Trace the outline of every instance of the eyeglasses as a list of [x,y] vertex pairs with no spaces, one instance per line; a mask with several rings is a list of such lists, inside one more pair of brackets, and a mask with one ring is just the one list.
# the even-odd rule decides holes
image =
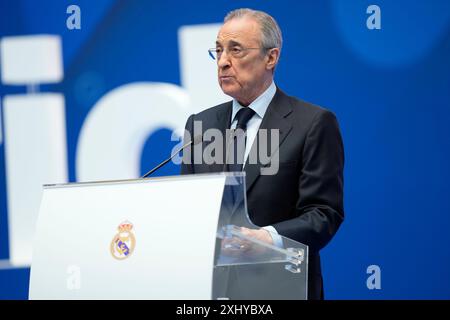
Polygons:
[[209,56],[214,60],[220,60],[220,58],[224,51],[227,51],[227,54],[229,54],[234,58],[242,58],[247,50],[262,49],[268,49],[264,48],[257,47],[251,48],[245,48],[234,46],[234,47],[223,49],[225,48],[212,48],[208,49]]

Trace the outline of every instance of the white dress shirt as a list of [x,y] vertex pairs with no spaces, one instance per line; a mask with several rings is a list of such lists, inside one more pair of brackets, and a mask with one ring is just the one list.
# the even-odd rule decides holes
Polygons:
[[[256,112],[253,116],[247,123],[246,135],[247,135],[244,157],[244,162],[243,166],[245,166],[245,162],[248,157],[252,145],[255,140],[257,133],[268,107],[274,96],[276,92],[276,87],[274,82],[272,81],[271,85],[258,97],[248,106]],[[237,113],[240,109],[245,107],[240,104],[236,99],[233,99],[232,106],[232,120],[231,124],[230,129],[235,129],[237,125],[237,120],[235,117]],[[283,243],[281,238],[276,230],[273,226],[265,226],[263,228],[270,232],[275,246],[282,247]]]

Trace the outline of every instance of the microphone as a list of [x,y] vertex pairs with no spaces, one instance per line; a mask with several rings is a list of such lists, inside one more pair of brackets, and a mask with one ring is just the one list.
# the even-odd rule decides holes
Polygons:
[[181,147],[172,155],[167,159],[162,162],[152,169],[142,176],[141,178],[145,178],[147,177],[157,170],[163,166],[175,157],[178,153],[182,151],[189,146],[193,145],[194,146],[198,144],[203,141],[203,137],[202,135],[198,135],[192,139]]

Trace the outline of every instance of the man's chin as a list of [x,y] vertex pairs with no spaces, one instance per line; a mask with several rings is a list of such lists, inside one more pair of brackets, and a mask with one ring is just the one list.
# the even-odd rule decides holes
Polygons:
[[225,94],[234,98],[238,95],[238,90],[237,90],[231,86],[226,85],[222,85],[221,88],[224,94]]

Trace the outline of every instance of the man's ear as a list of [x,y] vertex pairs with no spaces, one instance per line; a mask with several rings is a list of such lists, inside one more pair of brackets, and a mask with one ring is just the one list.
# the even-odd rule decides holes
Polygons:
[[266,58],[267,56],[266,68],[269,70],[274,70],[278,62],[280,54],[280,49],[278,48],[271,48],[273,49],[269,49]]

